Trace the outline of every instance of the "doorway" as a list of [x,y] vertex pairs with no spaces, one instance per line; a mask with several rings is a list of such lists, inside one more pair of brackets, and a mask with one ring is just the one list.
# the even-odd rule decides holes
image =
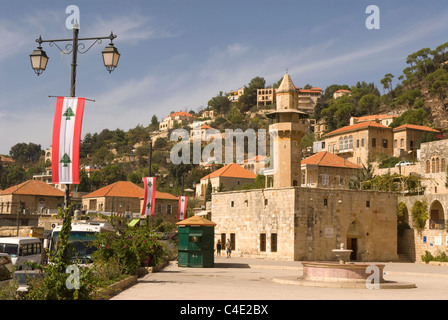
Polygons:
[[357,259],[358,243],[358,239],[356,238],[348,238],[347,241],[347,249],[352,250],[351,254],[350,255],[350,260],[352,261],[356,261]]

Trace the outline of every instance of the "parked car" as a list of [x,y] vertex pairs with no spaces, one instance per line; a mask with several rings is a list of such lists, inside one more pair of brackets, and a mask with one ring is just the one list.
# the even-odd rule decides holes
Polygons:
[[8,254],[4,253],[0,253],[0,289],[1,289],[8,285],[8,283],[12,281],[12,271],[14,267],[12,261],[11,256]]
[[403,166],[407,166],[414,165],[413,163],[406,161],[402,161],[398,162],[395,166],[398,167]]

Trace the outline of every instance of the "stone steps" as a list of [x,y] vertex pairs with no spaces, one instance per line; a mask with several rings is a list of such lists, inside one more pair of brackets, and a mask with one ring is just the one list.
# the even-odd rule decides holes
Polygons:
[[407,254],[398,254],[398,258],[397,262],[402,263],[408,263],[412,262],[410,258],[409,258]]

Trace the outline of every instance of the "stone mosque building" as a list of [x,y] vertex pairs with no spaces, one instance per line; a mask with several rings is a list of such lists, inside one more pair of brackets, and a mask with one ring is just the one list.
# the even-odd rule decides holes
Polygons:
[[305,133],[305,114],[298,109],[298,93],[288,73],[285,75],[277,92],[277,108],[269,116],[272,120],[269,130],[274,143],[273,166],[271,170],[273,183],[271,188],[212,193],[211,220],[217,224],[215,228],[215,243],[219,239],[224,243],[230,238],[233,248],[233,255],[238,256],[284,260],[313,260],[311,261],[335,260],[332,250],[340,247],[343,242],[346,248],[353,250],[351,260],[356,261],[397,261],[397,197],[394,193],[355,190],[301,187],[301,153],[300,142]]

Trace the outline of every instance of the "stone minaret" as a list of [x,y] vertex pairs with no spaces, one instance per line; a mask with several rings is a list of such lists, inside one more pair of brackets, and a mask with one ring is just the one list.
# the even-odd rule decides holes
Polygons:
[[273,187],[288,187],[301,185],[301,151],[300,142],[305,133],[305,129],[304,118],[308,116],[298,109],[298,92],[288,73],[286,73],[279,87],[276,92],[276,111],[267,115],[274,121],[269,127],[271,142],[273,142],[273,156],[271,153],[271,159],[273,159]]

